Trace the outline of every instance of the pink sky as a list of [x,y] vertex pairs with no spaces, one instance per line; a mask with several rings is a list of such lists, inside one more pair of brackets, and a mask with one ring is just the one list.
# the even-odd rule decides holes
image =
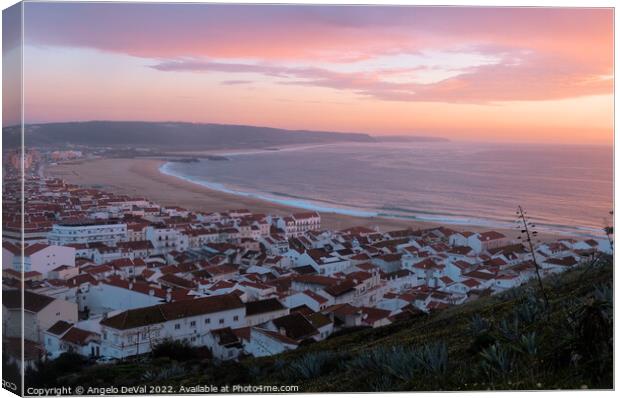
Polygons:
[[25,117],[28,122],[87,120],[161,120],[253,124],[287,128],[366,132],[374,134],[426,134],[459,139],[611,144],[613,119],[613,14],[612,9],[300,6],[262,6],[166,4],[112,4],[25,3]]

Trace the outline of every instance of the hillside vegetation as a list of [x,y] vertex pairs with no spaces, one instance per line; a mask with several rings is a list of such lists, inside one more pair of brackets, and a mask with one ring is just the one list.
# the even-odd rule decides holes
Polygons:
[[[265,127],[237,125],[190,123],[100,121],[89,121],[27,125],[25,131],[25,147],[62,147],[68,145],[78,145],[104,147],[122,147],[133,146],[157,148],[198,150],[224,148],[257,148],[284,145],[315,144],[349,141],[364,142],[375,142],[374,138],[366,134],[297,130],[288,130]],[[21,141],[21,130],[18,126],[3,128],[3,144],[6,148],[19,146]]]
[[211,385],[299,385],[299,392],[479,390],[613,388],[613,286],[612,258],[607,258],[596,265],[581,266],[567,272],[544,279],[551,307],[547,310],[536,286],[532,283],[497,295],[380,328],[349,331],[277,356],[216,365],[207,360],[193,359],[185,353],[180,357],[161,357],[140,362],[65,370],[56,369],[52,362],[26,379],[32,383],[75,385],[151,385],[171,384],[176,386]]

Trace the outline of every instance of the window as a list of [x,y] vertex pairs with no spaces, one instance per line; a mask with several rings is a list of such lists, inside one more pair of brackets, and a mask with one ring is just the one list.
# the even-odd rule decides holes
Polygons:
[[238,321],[239,320],[239,316],[235,315],[233,318],[234,321]]
[[205,320],[205,324],[210,324],[210,318],[206,318]]
[[222,318],[219,320],[219,324],[224,324],[224,318]]
[[190,324],[190,326],[195,327],[196,325],[196,321],[191,321]]
[[179,330],[181,325],[177,323],[176,325],[175,323],[175,330]]

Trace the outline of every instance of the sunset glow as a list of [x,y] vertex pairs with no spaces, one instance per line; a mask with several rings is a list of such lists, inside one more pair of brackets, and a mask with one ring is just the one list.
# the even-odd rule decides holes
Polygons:
[[286,128],[394,134],[438,135],[452,139],[612,144],[613,109],[613,10],[589,9],[325,6],[252,6],[181,4],[48,4],[26,3],[24,63],[25,119],[28,123],[82,120],[116,120],[181,121],[248,124]]

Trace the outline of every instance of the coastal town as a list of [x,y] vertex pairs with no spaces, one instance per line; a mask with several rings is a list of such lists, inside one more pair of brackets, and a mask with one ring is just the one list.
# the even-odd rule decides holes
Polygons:
[[[25,338],[24,360],[29,367],[71,351],[104,363],[135,358],[149,353],[160,343],[168,340],[181,341],[195,347],[203,347],[215,361],[228,361],[250,356],[270,356],[330,337],[333,333],[352,328],[375,328],[502,292],[521,285],[536,277],[535,257],[543,277],[567,270],[590,260],[599,252],[612,252],[607,238],[565,238],[537,243],[533,253],[519,241],[495,230],[477,232],[445,227],[418,229],[380,230],[361,226],[332,231],[321,227],[321,214],[314,211],[294,212],[288,215],[262,214],[245,209],[226,209],[210,213],[157,204],[148,198],[117,194],[102,189],[71,184],[40,172],[42,165],[82,157],[79,151],[52,151],[44,153],[8,154],[5,158],[3,185],[3,346],[15,362],[21,355],[15,342]],[[17,171],[23,166],[26,173],[24,182]]]

